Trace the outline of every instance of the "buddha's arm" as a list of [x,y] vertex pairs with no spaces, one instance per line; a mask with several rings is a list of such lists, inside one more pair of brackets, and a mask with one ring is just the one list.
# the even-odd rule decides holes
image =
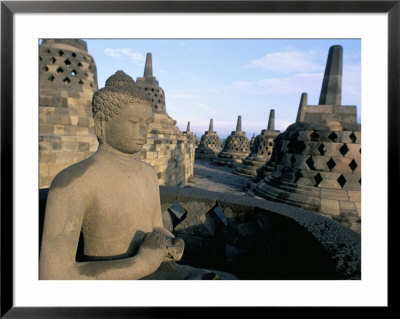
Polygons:
[[42,241],[40,261],[40,279],[139,279],[155,271],[159,266],[165,254],[165,236],[155,233],[147,233],[140,247],[138,254],[130,258],[108,261],[76,262],[75,258],[83,219],[86,210],[90,203],[90,197],[86,190],[79,189],[73,185],[64,185],[54,182],[48,196]]

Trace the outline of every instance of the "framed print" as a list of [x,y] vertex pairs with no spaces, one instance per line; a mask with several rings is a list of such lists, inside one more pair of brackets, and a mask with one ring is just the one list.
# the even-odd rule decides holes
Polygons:
[[[1,316],[6,318],[57,317],[105,318],[158,317],[188,317],[194,312],[221,315],[230,307],[244,315],[253,309],[269,312],[268,307],[287,307],[289,312],[306,307],[389,307],[388,232],[390,213],[396,209],[393,191],[398,179],[398,138],[400,1],[5,1],[1,2]],[[75,155],[95,153],[98,144],[118,143],[103,136],[116,133],[122,141],[128,140],[118,132],[123,125],[103,124],[115,115],[99,106],[93,106],[94,120],[85,118],[80,109],[69,112],[68,105],[80,99],[91,109],[92,96],[102,88],[113,90],[132,81],[140,92],[134,98],[150,99],[154,117],[145,123],[153,129],[154,147],[139,141],[138,150],[148,164],[156,168],[155,182],[160,183],[164,227],[169,224],[171,233],[183,225],[193,232],[180,230],[193,259],[187,265],[215,270],[210,280],[224,275],[209,265],[230,265],[227,260],[218,261],[220,244],[208,238],[224,238],[224,254],[241,266],[228,268],[241,280],[224,281],[164,280],[125,280],[88,271],[70,277],[52,276],[52,269],[44,273],[38,254],[42,247],[59,238],[72,222],[46,242],[42,240],[43,206],[47,199],[47,189],[58,172],[68,166],[50,166],[66,159],[83,160]],[[236,199],[227,189],[210,188],[203,192],[183,185],[191,179],[178,171],[180,162],[171,160],[158,171],[156,160],[162,152],[173,152],[161,142],[174,134],[163,127],[166,122],[176,124],[188,140],[192,129],[201,146],[200,136],[220,130],[223,147],[217,152],[245,148],[240,163],[250,154],[250,138],[253,133],[253,151],[257,133],[265,131],[263,121],[249,111],[253,104],[279,104],[286,97],[290,117],[279,119],[282,108],[270,112],[267,132],[279,129],[271,140],[281,147],[282,156],[267,148],[276,159],[273,176],[249,185],[247,190],[254,190],[253,198]],[[260,255],[276,256],[278,249],[286,249],[285,265],[296,264],[300,274],[270,275],[284,270],[271,258],[248,265],[253,255],[240,251],[245,246],[256,251],[268,246]],[[234,244],[256,229],[239,211],[250,206],[258,224],[270,229],[290,219],[280,232],[270,230],[268,242],[261,235],[249,243]],[[313,200],[306,199],[302,205],[285,209],[283,203],[293,198],[301,203],[301,195],[313,188],[325,188],[326,198],[318,192],[319,207],[325,215],[314,220],[311,213]],[[122,256],[119,251],[108,255],[97,246],[90,246],[90,236],[78,240],[84,247],[83,261],[111,261],[104,256]],[[194,201],[202,199],[207,215],[182,222]],[[207,235],[210,255],[198,255],[199,222]],[[56,131],[74,138],[74,144],[65,139],[57,144],[50,140]],[[266,199],[278,202],[265,207],[272,215],[265,220],[259,216]],[[343,91],[355,98],[341,101],[342,53],[343,57]],[[316,83],[321,92],[319,103],[308,89]],[[335,212],[336,206],[351,211],[352,220]],[[165,98],[174,105],[172,119],[165,112]],[[121,182],[112,184],[120,200],[125,188]],[[61,241],[54,255],[68,254],[68,247]],[[144,118],[147,113],[139,108],[125,116]],[[42,153],[47,144],[51,150],[69,150],[69,154]],[[224,166],[228,159],[215,153],[214,164]],[[300,46],[308,41],[325,45],[307,50]],[[329,259],[319,258],[320,246],[330,252]],[[74,199],[65,204],[75,208],[79,195],[74,193]],[[337,251],[357,255],[356,260],[340,255]],[[169,89],[168,79],[181,89]],[[54,114],[50,108],[56,104],[61,113]],[[136,67],[135,81],[127,74]],[[280,192],[272,197],[278,179]],[[60,182],[59,189],[68,188],[68,182]],[[60,93],[58,97],[50,96],[55,87]],[[44,165],[38,158],[53,158]],[[340,246],[338,238],[351,238]],[[289,86],[296,87],[294,101]],[[321,114],[315,111],[316,105],[325,109]],[[246,120],[252,123],[251,132],[246,128]],[[108,168],[115,170],[118,165],[115,161]],[[214,259],[206,265],[201,258]],[[185,87],[190,80],[197,87]],[[132,250],[139,249],[132,238]],[[231,226],[235,231],[221,233]],[[170,256],[180,255],[172,248]],[[228,82],[220,81],[222,72]],[[148,176],[139,185],[148,183]]]

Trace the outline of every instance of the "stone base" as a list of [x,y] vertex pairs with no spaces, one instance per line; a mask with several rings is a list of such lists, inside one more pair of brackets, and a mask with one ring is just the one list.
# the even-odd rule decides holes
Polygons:
[[236,168],[233,172],[234,173],[240,175],[246,176],[253,177],[257,176],[258,172],[256,171],[265,164],[268,158],[262,159],[252,157],[248,157],[242,161],[242,164]]
[[267,176],[262,180],[258,182],[254,190],[255,194],[266,199],[299,207],[322,214],[335,220],[359,233],[361,232],[361,191],[341,190],[307,186],[279,181],[271,176]]
[[216,158],[212,160],[212,164],[217,165],[223,166],[236,167],[242,164],[243,159],[249,154],[243,153],[228,153],[222,152],[218,154],[217,158]]

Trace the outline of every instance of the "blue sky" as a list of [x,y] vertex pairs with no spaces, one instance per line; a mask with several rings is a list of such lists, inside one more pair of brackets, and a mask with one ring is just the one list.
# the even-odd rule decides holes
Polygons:
[[266,128],[270,109],[275,109],[275,128],[282,131],[295,121],[301,93],[308,92],[308,104],[318,104],[319,96],[329,47],[338,44],[343,45],[343,80],[342,105],[357,105],[358,121],[361,117],[361,41],[357,39],[298,39],[294,40],[264,39],[130,39],[124,40],[84,39],[88,45],[88,50],[95,60],[97,67],[99,87],[103,87],[107,78],[118,70],[123,70],[135,80],[143,75],[146,53],[151,51],[153,62],[153,74],[165,92],[167,113],[174,119],[181,130],[186,130],[187,121],[191,121],[191,129],[199,138],[208,128],[210,118],[214,118],[214,128],[222,139],[235,129],[238,115],[242,115],[242,128],[248,136],[257,135]]

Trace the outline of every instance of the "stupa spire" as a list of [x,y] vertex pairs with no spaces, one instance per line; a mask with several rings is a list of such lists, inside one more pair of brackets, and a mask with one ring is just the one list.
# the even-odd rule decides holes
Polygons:
[[319,102],[319,105],[329,104],[330,105],[341,105],[342,76],[342,72],[343,48],[339,44],[334,46],[330,47],[323,80]]
[[207,131],[212,132],[213,132],[213,119],[210,119],[209,130]]
[[146,58],[145,68],[144,73],[144,78],[153,77],[152,66],[152,55],[151,53],[147,53]]
[[275,111],[276,110],[272,109],[270,111],[269,119],[268,123],[267,130],[275,130]]
[[241,117],[239,114],[236,127],[236,132],[241,132],[242,130],[241,121]]

